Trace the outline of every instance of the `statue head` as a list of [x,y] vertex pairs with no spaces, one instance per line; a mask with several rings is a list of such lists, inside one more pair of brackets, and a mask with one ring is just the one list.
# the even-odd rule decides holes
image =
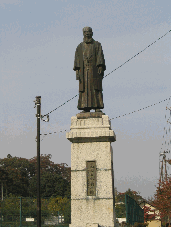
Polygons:
[[92,38],[93,34],[92,29],[91,27],[85,27],[84,26],[83,31],[84,38]]

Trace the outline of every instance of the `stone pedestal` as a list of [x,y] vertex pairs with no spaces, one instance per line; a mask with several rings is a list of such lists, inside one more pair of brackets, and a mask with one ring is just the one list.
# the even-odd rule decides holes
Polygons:
[[72,142],[71,147],[71,222],[70,227],[114,227],[114,187],[113,164],[113,151],[110,143],[116,141],[116,137],[113,130],[111,130],[111,124],[107,115],[100,113],[90,113],[85,114],[81,113],[76,116],[71,117],[71,123],[70,132],[66,133],[66,138]]

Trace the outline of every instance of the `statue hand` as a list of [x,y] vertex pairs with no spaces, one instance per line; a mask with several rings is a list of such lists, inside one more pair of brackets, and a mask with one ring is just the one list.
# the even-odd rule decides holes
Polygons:
[[103,70],[103,68],[104,67],[100,66],[98,68],[98,73],[101,74],[102,74]]

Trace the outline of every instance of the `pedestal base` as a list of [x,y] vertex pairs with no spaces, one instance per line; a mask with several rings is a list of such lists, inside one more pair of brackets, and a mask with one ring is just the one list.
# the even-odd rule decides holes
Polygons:
[[71,148],[71,222],[70,227],[114,227],[114,221],[115,217],[114,210],[114,187],[113,178],[114,180],[113,171],[113,151],[110,143],[115,141],[116,137],[111,127],[108,116],[102,114],[98,117],[83,116],[83,114],[80,116],[75,116],[71,118],[71,131],[65,135],[72,143]]
[[[87,223],[85,227],[98,227],[100,226],[96,223],[91,223],[93,224]],[[69,227],[77,227],[75,226],[71,224],[70,223]],[[80,227],[80,226],[79,225],[79,227]]]

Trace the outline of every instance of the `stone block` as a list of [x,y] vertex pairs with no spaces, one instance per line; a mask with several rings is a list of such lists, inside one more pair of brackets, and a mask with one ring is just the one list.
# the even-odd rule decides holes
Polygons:
[[89,224],[90,223],[86,224],[86,227],[99,227],[99,225],[97,223]]
[[[101,113],[95,114],[88,113],[87,115],[81,114],[71,117],[71,124],[70,131],[66,135],[67,139],[72,142],[71,147],[71,222],[70,227],[103,227],[114,227],[114,208],[113,167],[113,151],[110,143],[116,141],[116,137],[114,132],[111,128],[111,124],[107,115]],[[92,167],[87,170],[88,166]],[[94,190],[92,194],[92,190]]]

